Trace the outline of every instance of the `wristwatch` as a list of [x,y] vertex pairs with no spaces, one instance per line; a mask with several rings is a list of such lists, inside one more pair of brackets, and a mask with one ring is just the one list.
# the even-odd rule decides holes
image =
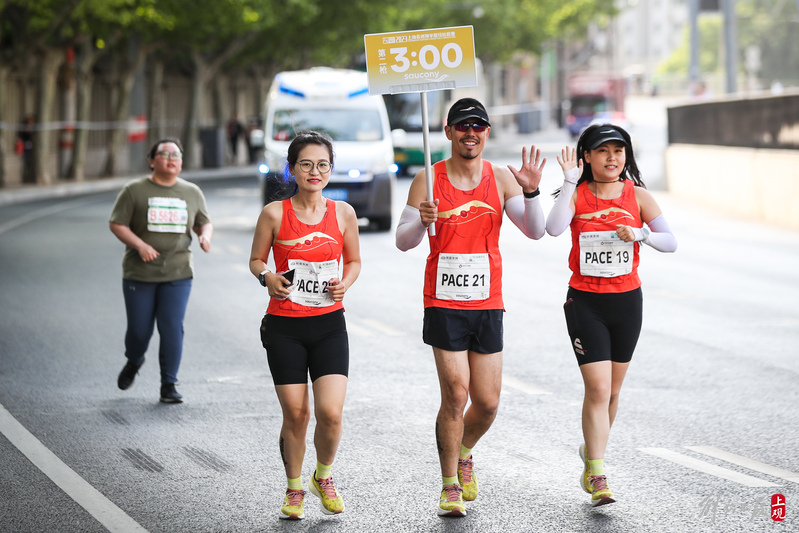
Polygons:
[[268,269],[264,269],[259,275],[259,279],[258,277],[260,284],[264,287],[266,287],[266,283],[265,274],[269,273],[270,272]]

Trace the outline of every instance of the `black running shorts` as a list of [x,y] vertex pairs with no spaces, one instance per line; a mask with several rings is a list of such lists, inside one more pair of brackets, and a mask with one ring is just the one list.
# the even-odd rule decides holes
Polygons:
[[568,332],[571,339],[572,347],[579,365],[606,360],[621,363],[628,363],[631,359],[640,334],[642,322],[642,292],[640,288],[628,292],[618,293],[595,293],[577,290],[570,287],[567,293],[567,300],[564,307]]
[[468,351],[489,354],[503,351],[503,310],[499,309],[483,310],[465,310],[431,307],[427,307],[424,312],[423,335],[423,341],[427,344],[440,349],[450,351]]
[[275,385],[296,384],[305,384],[309,373],[312,382],[322,376],[334,374],[348,375],[349,354],[348,339],[344,311],[340,309],[323,315],[307,317],[287,317],[267,314],[262,320],[261,329],[262,344],[266,350],[269,367]]

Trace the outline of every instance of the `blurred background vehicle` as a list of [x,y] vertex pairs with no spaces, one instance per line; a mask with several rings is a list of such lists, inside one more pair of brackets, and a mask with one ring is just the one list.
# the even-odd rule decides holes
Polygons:
[[282,72],[276,75],[267,96],[265,124],[263,139],[263,162],[259,167],[264,204],[280,198],[288,181],[285,168],[288,145],[297,133],[306,130],[312,130],[328,134],[334,142],[335,157],[334,166],[323,196],[335,200],[343,200],[352,205],[358,217],[367,219],[381,231],[389,231],[392,221],[391,214],[392,198],[397,169],[394,160],[394,148],[385,104],[382,96],[369,96],[367,74],[360,71],[322,67],[316,67],[306,70]]
[[565,122],[566,127],[571,137],[575,140],[584,129],[593,123],[612,123],[627,128],[628,124],[624,112],[624,104],[626,91],[624,78],[614,75],[601,72],[583,72],[570,75],[568,82],[569,99],[563,106],[568,112]]
[[[386,104],[390,123],[395,142],[394,147],[394,156],[398,169],[397,176],[413,175],[418,168],[425,167],[421,100],[419,93],[401,93],[383,95]],[[428,120],[431,163],[446,159],[448,144],[443,128],[447,109],[445,100],[447,91],[430,91],[427,96],[428,100]]]

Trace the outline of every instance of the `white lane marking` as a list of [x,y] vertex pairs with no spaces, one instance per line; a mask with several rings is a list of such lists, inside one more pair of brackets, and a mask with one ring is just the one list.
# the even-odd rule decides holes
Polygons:
[[228,244],[224,247],[229,253],[229,255],[238,256],[245,256],[245,251],[241,246],[234,244]]
[[71,498],[88,512],[112,533],[146,533],[146,530],[112,502],[82,478],[39,441],[0,404],[0,432],[38,468]]
[[347,328],[348,334],[350,334],[361,337],[368,337],[373,336],[372,330],[356,324],[351,321],[347,321]]
[[31,212],[11,220],[0,226],[0,235],[6,232],[16,228],[26,223],[70,209],[93,203],[100,201],[95,198],[90,200],[84,199],[77,200],[58,204]]
[[551,392],[544,390],[528,384],[516,378],[503,374],[502,377],[503,386],[507,386],[530,395],[540,395],[551,394]]
[[242,263],[238,262],[234,263],[231,263],[230,266],[233,270],[244,274],[244,273],[252,275],[250,270],[248,266]]
[[775,477],[787,480],[795,483],[799,483],[799,474],[757,461],[713,447],[707,446],[685,446],[685,448],[699,453],[720,459],[743,467]]
[[752,487],[767,487],[778,486],[777,484],[766,481],[705,462],[664,448],[639,448],[640,451],[675,463],[695,470],[747,486]]
[[406,334],[402,331],[398,330],[377,320],[369,318],[359,318],[359,322],[380,332],[386,335],[391,336],[402,336]]

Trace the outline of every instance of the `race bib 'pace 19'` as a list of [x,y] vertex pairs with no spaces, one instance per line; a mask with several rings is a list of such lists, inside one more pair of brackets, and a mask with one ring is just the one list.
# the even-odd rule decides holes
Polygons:
[[616,231],[583,232],[579,236],[580,266],[580,273],[584,276],[603,277],[607,278],[625,275],[632,272],[634,249],[634,242],[625,242],[620,239]]

